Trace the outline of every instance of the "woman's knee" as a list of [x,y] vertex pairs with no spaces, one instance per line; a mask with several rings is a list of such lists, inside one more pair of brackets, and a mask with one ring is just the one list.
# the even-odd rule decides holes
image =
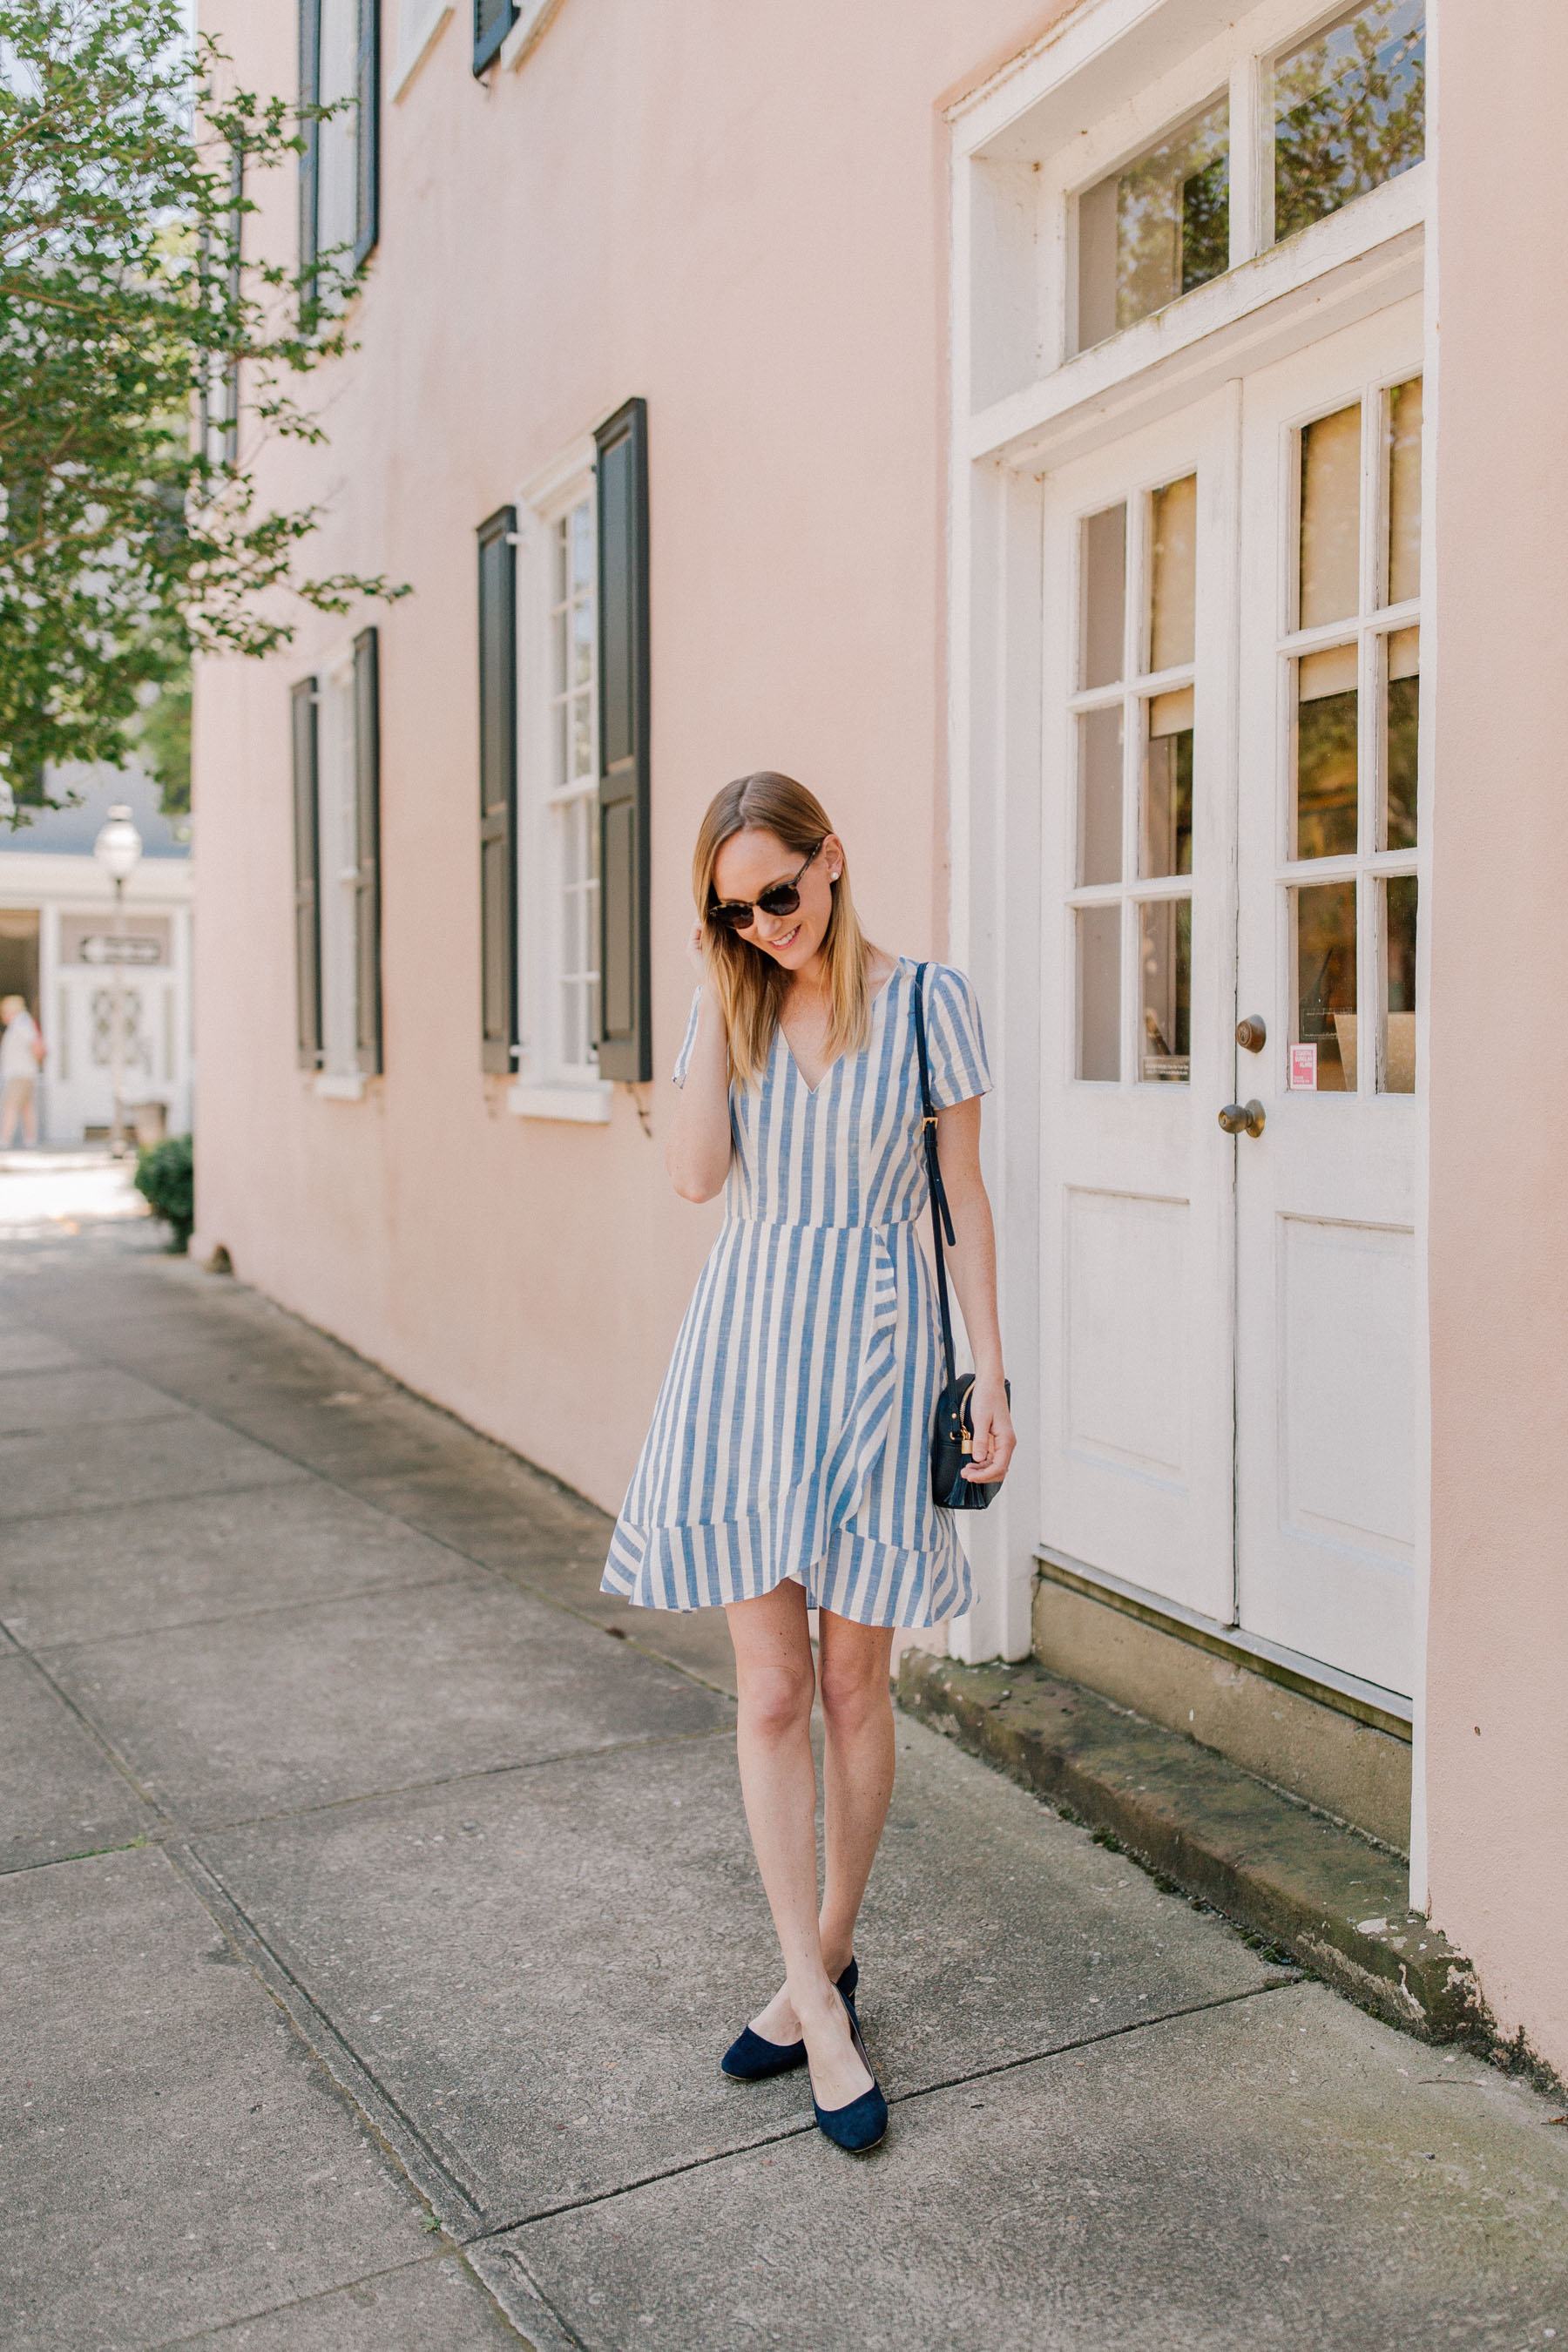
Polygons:
[[823,1658],[820,1669],[820,1693],[825,1720],[835,1730],[852,1732],[869,1721],[890,1713],[890,1694],[886,1660],[879,1654]]
[[771,1739],[783,1739],[801,1730],[809,1722],[813,1696],[811,1673],[789,1663],[742,1667],[738,1677],[738,1690],[742,1725],[750,1734]]

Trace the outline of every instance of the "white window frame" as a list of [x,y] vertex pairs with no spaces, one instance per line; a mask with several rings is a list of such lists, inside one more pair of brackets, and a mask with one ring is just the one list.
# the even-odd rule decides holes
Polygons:
[[[593,1067],[563,1061],[560,1003],[562,874],[556,810],[559,794],[554,770],[554,685],[551,659],[555,600],[553,566],[558,526],[585,499],[593,514],[595,498],[595,450],[592,436],[584,436],[519,491],[517,562],[518,675],[518,925],[520,1041],[518,1076],[508,1095],[508,1108],[521,1117],[595,1124],[609,1123],[614,1087]],[[591,782],[583,788],[597,802],[596,689],[591,698],[595,739]]]
[[356,789],[356,718],[353,642],[346,638],[319,665],[317,674],[317,917],[320,934],[322,1064],[314,1079],[314,1093],[322,1099],[360,1100],[367,1084],[357,1062],[357,963],[355,929],[358,868]]
[[516,70],[523,64],[548,27],[558,10],[560,0],[521,0],[520,11],[500,50],[500,60],[503,70]]
[[455,11],[452,0],[398,0],[398,37],[389,95],[393,102],[401,102]]
[[[316,125],[316,232],[318,251],[336,253],[340,268],[351,267],[358,233],[357,209],[361,165],[360,143],[367,127],[361,121],[357,99],[358,0],[323,0],[318,17],[318,70],[321,102],[347,108]],[[329,215],[334,194],[347,217],[334,221]],[[329,43],[335,30],[342,52],[334,56]],[[338,68],[341,88],[333,88],[332,68]]]
[[[1414,294],[1424,298],[1426,446],[1438,429],[1436,285],[1426,259],[1426,223],[1435,199],[1436,124],[1429,111],[1424,161],[1277,246],[1272,244],[1272,62],[1343,15],[1345,1],[1267,0],[1239,15],[1230,0],[1088,0],[951,108],[951,355],[949,686],[949,950],[993,1008],[994,1059],[1004,1077],[983,1150],[998,1210],[1007,1354],[1016,1366],[1039,1362],[1037,1168],[1041,1071],[1038,796],[1016,780],[1041,774],[1041,481],[1048,471]],[[1228,271],[1083,352],[1076,352],[1076,196],[1148,148],[1223,89],[1229,93],[1231,236]],[[952,1631],[952,1654],[972,1659],[1027,1654],[1040,1496],[1027,1462],[970,1536],[978,1603]],[[1438,615],[1429,591],[1434,468],[1424,481],[1422,634],[1423,727],[1439,656]],[[1412,1885],[1424,1894],[1423,1705],[1418,1695]],[[1424,1691],[1426,1525],[1417,1538],[1416,1691]],[[1436,79],[1442,0],[1426,0],[1427,87]],[[1425,1251],[1425,1206],[1417,1213],[1417,1257]],[[1415,1184],[1425,1202],[1424,1145]]]
[[[955,390],[966,455],[1016,454],[1026,434],[1054,440],[1064,420],[1136,378],[1187,371],[1191,395],[1268,357],[1259,311],[1290,333],[1279,313],[1313,306],[1321,332],[1420,288],[1423,231],[1431,194],[1430,124],[1426,159],[1277,246],[1272,241],[1272,62],[1344,14],[1344,5],[1313,7],[1309,0],[1266,0],[1231,23],[1215,0],[1093,0],[1002,75],[953,110],[953,256],[956,287]],[[1224,91],[1230,109],[1230,248],[1227,272],[1084,352],[1077,352],[1077,198]],[[1322,279],[1351,266],[1360,279],[1373,253],[1384,261],[1371,300],[1342,291],[1332,320],[1322,314]],[[1104,406],[1107,432],[1121,433],[1133,421],[1123,401]]]

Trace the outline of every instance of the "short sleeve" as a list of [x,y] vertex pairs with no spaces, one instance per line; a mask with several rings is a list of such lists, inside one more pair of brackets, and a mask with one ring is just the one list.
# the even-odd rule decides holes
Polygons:
[[952,968],[935,964],[927,967],[925,981],[925,1014],[931,1101],[936,1108],[946,1108],[990,1091],[993,1084],[988,1066],[978,1003],[967,976]]
[[673,1082],[679,1087],[683,1088],[697,1033],[703,990],[700,985],[694,995],[684,1039],[672,1071]]

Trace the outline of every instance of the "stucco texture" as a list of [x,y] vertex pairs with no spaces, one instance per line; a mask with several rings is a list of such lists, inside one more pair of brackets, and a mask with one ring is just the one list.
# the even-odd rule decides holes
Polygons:
[[1529,73],[1483,10],[1445,8],[1437,82],[1439,367],[1431,1087],[1432,1544],[1426,1725],[1431,1906],[1436,1921],[1473,1959],[1503,2032],[1524,2026],[1537,2053],[1568,2073],[1568,1578],[1564,1574],[1565,1434],[1568,1423],[1568,1101],[1550,1049],[1563,993],[1568,847],[1563,795],[1563,681],[1568,663],[1568,476],[1562,459],[1568,314],[1561,295],[1562,91],[1568,78],[1568,23],[1559,9],[1528,9]]

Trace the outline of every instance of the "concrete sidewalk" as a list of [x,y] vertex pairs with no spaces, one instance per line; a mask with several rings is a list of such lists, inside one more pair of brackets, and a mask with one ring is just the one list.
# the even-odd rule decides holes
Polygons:
[[894,2114],[885,2148],[856,2164],[814,2131],[804,2076],[749,2088],[720,2077],[717,2056],[777,1972],[736,1788],[727,1638],[716,1621],[635,1618],[596,1594],[605,1519],[237,1285],[157,1254],[158,1229],[127,1222],[52,1233],[29,1213],[6,1245],[0,1295],[0,1932],[5,2003],[0,2344],[90,2351],[211,2341],[280,2352],[454,2352],[527,2341],[540,2352],[729,2352],[738,2347],[1018,2352],[1568,2347],[1568,2133],[1557,2105],[1468,2055],[1435,2053],[1295,1976],[931,1731],[902,1718],[894,1813],[861,1926],[862,2017]]

